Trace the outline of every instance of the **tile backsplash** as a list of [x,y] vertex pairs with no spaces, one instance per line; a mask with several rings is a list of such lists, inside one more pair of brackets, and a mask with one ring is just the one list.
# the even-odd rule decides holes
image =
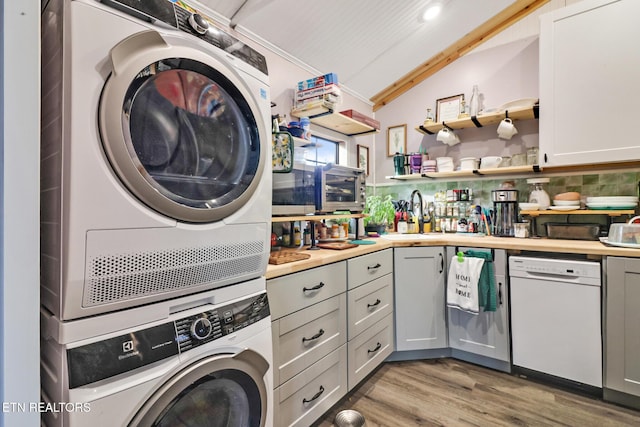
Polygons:
[[[519,202],[527,202],[531,186],[525,181],[537,175],[532,175],[524,178],[499,177],[494,179],[483,178],[479,179],[469,179],[457,181],[436,180],[402,181],[392,184],[367,188],[367,194],[373,193],[383,195],[389,194],[395,199],[408,199],[414,189],[418,189],[423,195],[432,195],[439,191],[460,188],[471,188],[473,192],[473,202],[486,205],[490,203],[491,191],[499,188],[504,181],[513,181],[519,192]],[[555,194],[571,191],[575,191],[586,197],[593,196],[637,196],[640,179],[640,170],[634,171],[613,172],[578,175],[560,176],[550,176],[550,182],[544,186],[552,199]]]

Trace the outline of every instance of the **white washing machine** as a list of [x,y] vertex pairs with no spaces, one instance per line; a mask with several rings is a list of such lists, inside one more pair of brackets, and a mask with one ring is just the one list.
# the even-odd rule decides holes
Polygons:
[[271,139],[269,87],[265,57],[212,25],[206,17],[181,1],[153,0],[49,0],[42,14],[42,216],[41,299],[44,306],[63,321],[120,310],[249,280],[265,274],[270,248],[271,185]]
[[[61,335],[53,336],[46,332],[57,333],[57,321],[44,310],[42,319],[43,329],[41,370],[42,400],[40,407],[43,425],[50,427],[177,426],[210,426],[259,427],[273,425],[272,343],[270,313],[263,277],[238,285],[157,303],[149,307],[138,307],[121,312],[67,322]],[[162,318],[132,327],[120,327],[151,315]]]

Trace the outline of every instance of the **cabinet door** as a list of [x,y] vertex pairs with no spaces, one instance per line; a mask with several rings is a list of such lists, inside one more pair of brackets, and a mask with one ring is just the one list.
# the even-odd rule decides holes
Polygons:
[[608,257],[607,264],[605,343],[605,387],[611,389],[640,397],[640,334],[638,330],[640,323],[640,269],[640,259],[613,257]]
[[447,341],[445,311],[445,263],[443,247],[394,248],[394,273],[396,332],[396,351],[447,348]]
[[[448,330],[450,347],[471,353],[503,361],[510,362],[510,354],[508,300],[508,292],[506,284],[506,250],[494,250],[494,261],[492,265],[494,273],[497,296],[497,307],[495,312],[480,311],[477,316],[454,308],[448,308]],[[447,248],[447,257],[448,263],[455,252],[455,248]]]
[[640,26],[637,21],[640,14],[640,3],[636,0],[585,0],[541,16],[540,51],[540,165],[565,165],[640,160],[640,141],[632,136],[636,132],[633,125],[640,116],[640,85],[637,71],[640,67],[640,49],[636,47],[640,34]]

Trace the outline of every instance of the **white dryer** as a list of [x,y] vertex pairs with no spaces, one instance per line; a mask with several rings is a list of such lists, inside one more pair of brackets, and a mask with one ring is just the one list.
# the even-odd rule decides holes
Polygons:
[[[42,370],[42,401],[39,407],[44,425],[50,427],[177,426],[211,426],[268,427],[273,425],[272,343],[269,309],[264,277],[238,285],[153,304],[153,308],[141,307],[99,316],[99,322],[94,318],[79,319],[65,323],[62,333],[54,336],[58,322],[43,311]],[[119,328],[123,324],[154,314],[165,312],[164,318],[133,327]]]
[[269,252],[271,204],[271,144],[269,87],[265,57],[212,25],[206,17],[182,1],[152,0],[49,0],[42,14],[42,184],[41,188],[42,282],[41,300],[44,306],[63,321],[115,311],[246,281],[265,274]]

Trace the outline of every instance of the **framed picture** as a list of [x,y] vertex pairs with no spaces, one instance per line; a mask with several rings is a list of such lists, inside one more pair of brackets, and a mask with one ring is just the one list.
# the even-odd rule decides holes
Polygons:
[[461,109],[461,105],[464,100],[464,94],[459,94],[461,95],[457,95],[445,98],[438,99],[436,102],[436,117],[435,122],[440,123],[458,119]]
[[369,150],[367,146],[357,144],[357,167],[363,169],[366,175],[369,176]]
[[388,127],[387,136],[387,156],[391,157],[398,153],[407,154],[407,147],[406,134],[407,124],[401,125]]

